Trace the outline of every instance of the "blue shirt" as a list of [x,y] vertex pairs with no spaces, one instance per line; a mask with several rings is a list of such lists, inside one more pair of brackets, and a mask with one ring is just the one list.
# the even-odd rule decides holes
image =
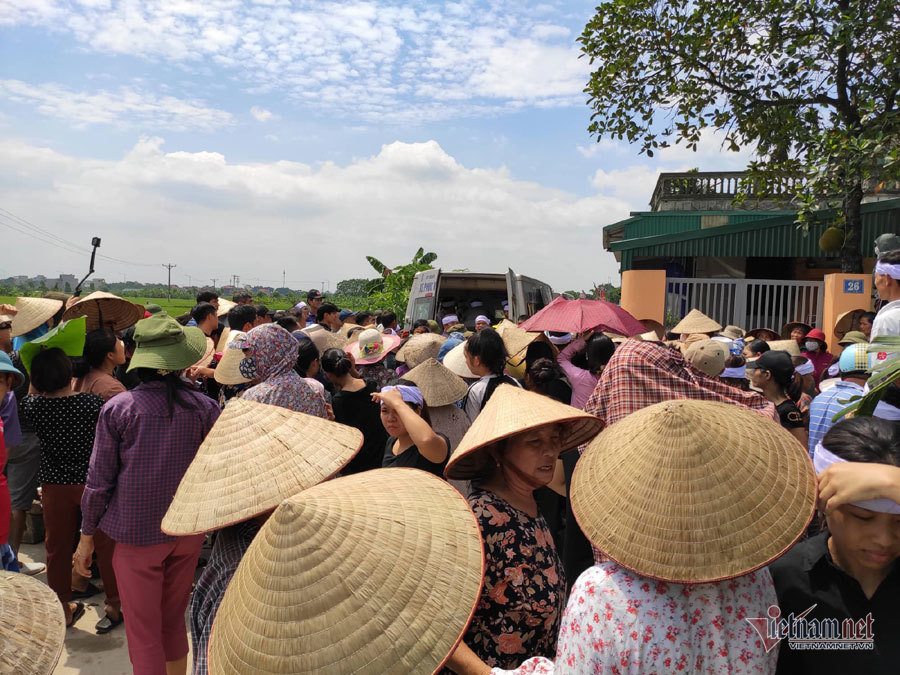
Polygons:
[[835,386],[821,393],[813,399],[810,405],[809,414],[809,436],[808,447],[810,456],[813,456],[816,445],[821,442],[824,436],[834,423],[832,417],[847,406],[850,398],[856,395],[862,396],[864,392],[863,386],[843,380],[836,383]]

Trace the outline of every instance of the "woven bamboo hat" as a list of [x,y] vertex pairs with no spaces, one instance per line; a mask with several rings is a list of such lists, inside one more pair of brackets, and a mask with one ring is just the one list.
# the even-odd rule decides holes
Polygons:
[[558,402],[551,398],[508,384],[501,384],[495,390],[490,399],[473,422],[449,460],[444,473],[447,478],[464,480],[481,477],[491,459],[487,450],[497,442],[523,432],[554,424],[563,424],[562,451],[570,450],[590,440],[600,432],[603,423],[598,418],[575,408]]
[[849,332],[858,330],[860,316],[868,311],[864,309],[854,309],[843,313],[838,316],[834,328],[834,334],[839,339]]
[[465,355],[465,341],[460,341],[460,343],[445,354],[443,361],[443,365],[453,373],[463,378],[472,379],[479,379],[479,376],[471,372],[466,364]]
[[396,355],[396,361],[406,364],[409,368],[413,369],[430,359],[435,359],[438,355],[440,348],[446,340],[445,337],[431,333],[413,335],[403,344]]
[[23,574],[0,571],[0,653],[0,673],[14,673],[18,675],[48,675],[54,671],[62,651],[66,630],[63,609],[55,593],[45,583]]
[[795,340],[787,339],[783,340],[777,340],[769,341],[770,350],[775,351],[784,351],[788,352],[790,356],[802,356],[799,346]]
[[816,501],[816,477],[805,447],[777,423],[739,406],[699,400],[670,400],[644,408],[613,424],[595,439],[579,459],[571,484],[572,507],[580,528],[597,548],[621,565],[644,576],[680,583],[705,583],[736,577],[764,566],[785,552],[804,532],[813,515]]
[[223,298],[218,298],[218,308],[216,312],[219,317],[226,315],[228,311],[238,304]]
[[339,334],[326,330],[322,325],[316,324],[300,331],[308,336],[316,346],[320,356],[326,351],[331,348],[343,349],[347,343],[346,339]]
[[802,321],[793,321],[784,325],[781,332],[781,338],[786,340],[791,338],[791,333],[795,328],[800,328],[804,331],[804,335],[812,330],[812,326]]
[[324,674],[369,673],[388,674],[431,673],[439,669],[459,643],[481,594],[483,555],[480,529],[464,498],[446,482],[424,471],[387,467],[328,481],[286,499],[261,529],[244,556],[224,596],[213,625],[208,651],[210,673],[307,673]]
[[18,297],[15,306],[18,311],[12,319],[10,337],[19,337],[50,321],[63,306],[63,301],[49,298]]
[[780,336],[777,331],[770,328],[761,327],[759,328],[755,328],[747,332],[745,337],[755,339],[761,339],[767,342],[778,340]]
[[350,461],[362,447],[363,437],[359,430],[314,416],[272,405],[236,398],[230,400],[206,437],[186,472],[162,522],[161,529],[168,534],[180,536],[210,531],[245,520],[274,508],[284,499],[331,477]]
[[671,331],[681,334],[705,333],[718,332],[723,328],[719,323],[707,316],[698,309],[692,309]]
[[496,328],[496,332],[500,335],[509,356],[509,361],[514,362],[521,361],[525,356],[524,352],[531,343],[543,335],[541,332],[531,332],[525,331],[520,328],[513,322],[504,318]]
[[215,370],[214,378],[218,383],[226,385],[234,385],[251,382],[240,373],[239,366],[244,357],[242,349],[231,348],[230,345],[235,339],[245,337],[246,333],[241,331],[233,330],[227,334],[227,341],[222,350],[222,356]]
[[720,336],[729,338],[735,340],[743,338],[746,332],[740,327],[733,325],[727,325],[719,334]]
[[430,358],[405,374],[402,378],[413,382],[418,386],[429,408],[453,404],[460,400],[466,395],[469,386],[457,375],[441,364],[434,358]]
[[91,331],[103,327],[108,327],[116,331],[123,330],[134,325],[140,320],[144,318],[144,307],[109,293],[96,291],[77,301],[66,309],[62,319],[68,320],[83,316],[87,318],[87,330]]
[[665,339],[666,333],[664,326],[658,321],[651,319],[642,319],[640,321],[648,331],[652,331],[658,336],[654,341],[661,341]]

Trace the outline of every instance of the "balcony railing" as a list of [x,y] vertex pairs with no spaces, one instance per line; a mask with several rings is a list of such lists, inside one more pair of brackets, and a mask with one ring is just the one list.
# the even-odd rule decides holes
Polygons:
[[781,198],[789,201],[796,193],[802,179],[798,178],[790,178],[768,181],[762,186],[753,184],[744,172],[684,172],[680,173],[662,173],[659,177],[651,201],[651,209],[657,211],[660,203],[667,200],[732,199],[742,192],[752,197],[761,198]]

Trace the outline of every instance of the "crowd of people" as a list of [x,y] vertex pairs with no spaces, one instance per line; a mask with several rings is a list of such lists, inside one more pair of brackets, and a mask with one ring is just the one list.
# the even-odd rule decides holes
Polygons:
[[[274,312],[241,294],[228,300],[203,290],[191,312],[178,317],[110,295],[26,297],[0,308],[0,461],[6,465],[0,484],[0,597],[28,598],[30,623],[4,614],[0,622],[15,626],[8,650],[0,644],[0,666],[16,672],[49,672],[56,660],[33,655],[61,649],[65,630],[85,616],[86,599],[104,594],[95,632],[124,631],[134,673],[172,675],[191,672],[447,672],[469,674],[608,673],[889,673],[900,663],[900,571],[900,395],[896,383],[887,387],[872,415],[842,413],[853,401],[870,394],[867,379],[900,351],[900,250],[880,256],[873,275],[882,306],[876,314],[863,308],[842,318],[835,355],[824,331],[798,320],[781,327],[724,327],[695,308],[669,329],[647,320],[643,334],[623,335],[595,325],[529,333],[502,308],[489,316],[475,302],[442,307],[440,316],[401,329],[397,314],[343,311],[314,290],[291,310]],[[45,532],[46,566],[18,558],[28,515],[39,502]],[[34,577],[43,572],[57,602],[47,603]],[[807,632],[771,633],[782,617]],[[826,635],[817,628],[833,622],[854,631]]]

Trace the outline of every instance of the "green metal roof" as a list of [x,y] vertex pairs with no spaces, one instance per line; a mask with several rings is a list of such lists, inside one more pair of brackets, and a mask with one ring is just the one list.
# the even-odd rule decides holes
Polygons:
[[[826,254],[817,246],[822,227],[813,226],[811,232],[805,235],[795,224],[796,212],[759,211],[755,212],[668,212],[637,213],[628,219],[604,228],[620,228],[624,238],[618,241],[608,241],[606,248],[621,255],[622,271],[630,269],[633,256],[662,257],[813,257],[838,258],[840,253]],[[862,204],[862,252],[864,257],[874,257],[874,238],[885,232],[900,232],[900,199]],[[701,218],[705,215],[729,215],[728,224],[701,230]],[[824,211],[819,214],[825,220],[834,216],[834,211]]]

